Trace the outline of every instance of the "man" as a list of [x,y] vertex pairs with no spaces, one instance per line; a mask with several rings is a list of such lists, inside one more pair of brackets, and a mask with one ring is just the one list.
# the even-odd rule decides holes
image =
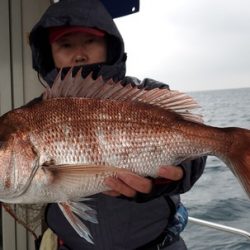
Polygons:
[[[178,194],[188,191],[203,172],[205,161],[203,158],[177,166],[163,166],[159,171],[159,176],[164,178],[155,180],[131,174],[119,174],[117,178],[106,178],[106,184],[112,190],[104,194],[95,195],[91,203],[96,210],[98,215],[99,224],[86,223],[92,234],[95,244],[91,245],[83,239],[79,237],[69,224],[56,204],[49,205],[46,214],[46,221],[48,225],[61,239],[61,248],[74,250],[87,249],[127,250],[138,249],[177,249],[186,249],[184,242],[179,236],[180,230],[174,230],[174,216],[183,210]],[[114,81],[122,80],[123,84],[131,83],[141,84],[147,88],[166,88],[167,85],[148,79],[141,82],[135,78],[125,77],[125,65],[126,57],[123,40],[117,28],[108,12],[98,0],[63,0],[53,5],[47,10],[33,29],[30,35],[30,42],[33,60],[33,67],[48,84],[52,84],[60,68],[76,66],[83,66],[83,75],[93,72],[94,77],[101,75],[106,79],[113,78]]]

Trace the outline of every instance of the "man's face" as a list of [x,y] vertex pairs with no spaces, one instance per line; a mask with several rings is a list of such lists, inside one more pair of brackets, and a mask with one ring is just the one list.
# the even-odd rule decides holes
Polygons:
[[82,65],[105,62],[107,56],[106,45],[106,41],[104,37],[99,37],[91,34],[85,33],[72,33],[62,37],[56,41],[51,44],[52,50],[52,54],[54,61],[56,67],[60,68],[65,67],[69,67]]

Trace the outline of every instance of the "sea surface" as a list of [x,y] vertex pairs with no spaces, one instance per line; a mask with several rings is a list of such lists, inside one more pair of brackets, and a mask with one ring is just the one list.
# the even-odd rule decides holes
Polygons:
[[[217,158],[210,156],[209,155],[204,173],[191,190],[182,196],[182,201],[188,209],[189,216],[221,224],[250,232],[250,200],[242,188],[238,181],[224,163]],[[224,127],[230,127],[235,126],[250,129],[250,88],[244,88],[240,89],[217,90],[211,91],[193,92],[189,94],[195,98],[202,107],[199,111],[203,116],[205,123],[213,126]],[[216,230],[189,222],[182,235],[187,245],[189,250],[250,250],[250,239],[234,234]]]

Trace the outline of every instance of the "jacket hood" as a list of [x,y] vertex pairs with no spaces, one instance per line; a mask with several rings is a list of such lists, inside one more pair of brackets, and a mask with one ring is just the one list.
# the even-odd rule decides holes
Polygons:
[[107,43],[107,51],[108,63],[99,65],[99,75],[108,78],[112,77],[115,80],[121,80],[125,75],[125,67],[126,55],[124,52],[124,45],[122,37],[111,16],[103,5],[99,0],[62,0],[57,3],[50,5],[41,18],[33,28],[30,34],[29,38],[32,54],[32,59],[33,67],[50,85],[52,80],[53,79],[47,79],[55,69],[54,63],[52,57],[50,44],[48,38],[48,28],[60,26],[81,26],[98,29],[103,31],[106,33]]

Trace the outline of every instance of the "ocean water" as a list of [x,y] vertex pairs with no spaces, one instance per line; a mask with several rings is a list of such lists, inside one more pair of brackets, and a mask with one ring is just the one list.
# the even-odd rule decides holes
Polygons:
[[[196,218],[205,220],[244,230],[250,232],[250,200],[235,177],[229,169],[217,158],[209,156],[204,173],[191,190],[182,196],[182,200],[188,209],[189,215]],[[199,111],[203,116],[205,123],[213,126],[224,127],[236,126],[250,129],[250,88],[244,88],[240,89],[236,89],[196,92],[190,93],[198,102],[202,107]],[[189,250],[250,250],[250,239],[237,235],[216,230],[189,222],[182,235],[187,245]]]

